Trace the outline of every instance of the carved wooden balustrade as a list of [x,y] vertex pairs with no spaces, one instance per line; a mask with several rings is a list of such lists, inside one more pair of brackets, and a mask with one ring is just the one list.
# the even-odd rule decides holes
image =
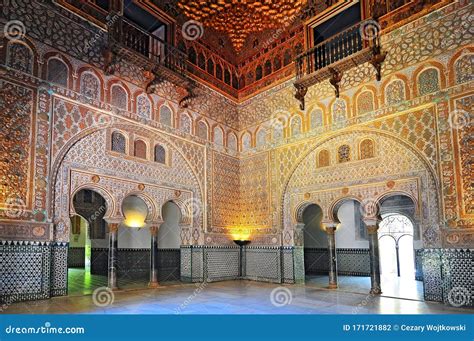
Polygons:
[[183,88],[182,105],[190,98],[192,88],[194,83],[187,76],[187,55],[174,46],[155,36],[121,16],[113,13],[109,15],[108,28],[108,48],[104,50],[105,70],[106,74],[113,74],[117,58],[123,59],[145,69],[144,74],[148,81],[146,85],[147,92],[152,92],[155,85],[162,81],[166,80]]
[[304,110],[304,97],[309,87],[328,79],[335,89],[336,97],[339,97],[339,84],[345,71],[362,64],[369,62],[375,67],[377,74],[377,80],[381,79],[381,65],[385,59],[385,53],[381,51],[379,31],[379,24],[374,20],[367,20],[359,23],[318,44],[297,56],[295,61],[296,67],[296,80],[294,84],[296,91],[295,97],[300,101],[301,110]]

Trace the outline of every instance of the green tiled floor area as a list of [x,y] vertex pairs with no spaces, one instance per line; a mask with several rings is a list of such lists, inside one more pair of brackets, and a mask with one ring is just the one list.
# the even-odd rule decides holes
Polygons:
[[[68,292],[69,296],[91,295],[96,288],[103,287],[107,286],[107,276],[93,275],[80,268],[68,268]],[[122,289],[130,289],[147,288],[148,283],[147,279],[126,279],[119,279],[119,287]]]

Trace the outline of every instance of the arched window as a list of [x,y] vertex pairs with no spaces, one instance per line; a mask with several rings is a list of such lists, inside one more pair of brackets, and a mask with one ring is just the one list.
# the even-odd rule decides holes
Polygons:
[[256,68],[255,75],[256,73],[256,80],[260,80],[261,79],[263,75],[262,66],[260,65],[259,64]]
[[330,165],[330,156],[329,151],[324,149],[325,150],[321,150],[318,154],[318,163],[317,161],[318,167],[325,167]]
[[205,122],[201,120],[202,121],[199,121],[196,127],[196,135],[202,139],[207,140],[208,140],[208,127],[206,123]]
[[234,89],[238,89],[239,87],[239,78],[237,74],[235,73],[233,73],[232,76],[232,86]]
[[47,80],[53,83],[61,86],[66,88],[68,85],[68,68],[64,62],[59,59],[55,58],[49,58],[47,66]]
[[360,159],[364,159],[373,158],[375,155],[375,149],[373,140],[369,139],[364,139],[366,140],[361,141],[360,146]]
[[350,161],[351,157],[350,156],[350,146],[348,145],[341,145],[338,149],[338,162],[341,163]]
[[173,126],[173,115],[171,110],[168,106],[164,105],[162,105],[160,109],[159,120],[159,122],[163,125],[171,127]]
[[212,75],[214,75],[214,63],[212,59],[210,59],[212,58],[208,59],[207,64],[207,72]]
[[406,99],[406,97],[404,83],[402,80],[397,80],[390,82],[386,87],[385,92],[386,104],[389,105],[393,105],[402,101]]
[[218,79],[222,80],[223,76],[223,72],[222,67],[220,64],[216,64],[216,72],[215,77]]
[[474,80],[474,54],[468,54],[461,57],[456,61],[454,65],[455,75],[455,80],[456,84],[460,84]]
[[221,128],[216,126],[213,131],[214,137],[214,143],[219,145],[223,145],[224,141],[223,140],[223,132]]
[[134,156],[139,158],[146,159],[147,157],[147,147],[145,142],[141,140],[135,140],[134,145]]
[[258,130],[256,137],[256,145],[257,147],[261,147],[265,145],[266,143],[266,136],[267,134],[265,129],[262,128]]
[[150,101],[146,94],[140,94],[137,98],[137,112],[138,116],[144,118],[149,119],[151,118],[152,106]]
[[89,72],[85,72],[81,74],[80,90],[81,94],[88,98],[89,98],[93,100],[100,100],[100,95],[101,91],[100,86],[100,82],[98,78],[93,73]]
[[158,163],[165,164],[166,164],[166,152],[165,148],[161,145],[157,144],[154,149],[154,161]]
[[26,73],[33,74],[33,53],[30,48],[26,45],[19,42],[10,41],[8,44],[7,59],[7,65],[12,68]]
[[313,130],[315,129],[323,126],[323,114],[322,110],[318,109],[313,109],[310,115],[310,122],[311,130]]
[[192,133],[192,121],[190,116],[186,113],[182,113],[180,116],[180,130],[183,132],[190,134]]
[[111,138],[111,147],[112,151],[113,151],[125,154],[126,152],[126,140],[124,135],[118,132],[113,132]]
[[188,55],[189,60],[192,64],[196,65],[197,63],[197,59],[196,55],[197,57],[196,51],[192,46],[189,50]]
[[272,73],[272,65],[270,60],[267,60],[264,65],[264,75],[266,76]]
[[237,151],[237,138],[235,134],[233,133],[229,133],[228,135],[227,142],[227,146],[230,150]]
[[357,114],[360,115],[371,112],[374,110],[374,97],[372,91],[364,91],[357,96]]
[[289,65],[292,61],[292,56],[291,49],[290,51],[289,49],[284,52],[284,66],[285,66]]
[[279,70],[281,67],[281,57],[275,57],[273,63],[273,67],[274,71]]
[[433,68],[429,68],[421,72],[418,77],[418,91],[420,96],[421,96],[438,91],[440,89],[439,78],[439,74],[437,69]]
[[251,137],[250,133],[246,132],[242,137],[242,151],[246,151],[250,149],[251,149]]
[[224,73],[224,82],[229,85],[231,84],[231,75],[228,69],[226,69]]
[[337,98],[332,107],[333,123],[339,123],[344,122],[347,118],[347,107],[345,99]]
[[123,110],[127,110],[128,104],[128,99],[127,94],[124,88],[119,85],[114,84],[111,89],[111,104],[114,106]]
[[302,121],[300,116],[298,115],[296,115],[292,118],[291,123],[291,136],[294,137],[300,135],[302,131]]
[[198,67],[202,69],[203,70],[207,69],[206,68],[206,60],[204,55],[202,52],[198,54],[198,59],[197,61]]
[[276,119],[273,125],[272,138],[273,142],[281,141],[283,139],[284,135],[284,123],[280,120]]

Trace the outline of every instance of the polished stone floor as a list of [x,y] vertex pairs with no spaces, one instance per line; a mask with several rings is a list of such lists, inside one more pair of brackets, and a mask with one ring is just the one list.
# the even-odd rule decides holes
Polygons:
[[394,314],[429,314],[474,313],[474,310],[448,307],[441,304],[376,296],[321,288],[314,285],[282,285],[249,281],[228,281],[224,282],[166,285],[156,289],[129,289],[116,291],[111,294],[103,291],[104,297],[100,300],[92,295],[58,297],[47,300],[15,303],[5,309],[3,313],[58,313],[141,314],[369,314],[373,313]]
[[[423,301],[423,282],[408,278],[393,276],[385,276],[381,275],[381,280],[382,296],[389,297],[417,300]],[[338,276],[338,284],[339,290],[355,293],[366,294],[370,291],[371,284],[370,277],[348,276]],[[313,287],[326,287],[328,284],[328,276],[306,276],[306,285]]]
[[[88,273],[82,268],[68,268],[68,292],[69,296],[74,296],[91,295],[96,288],[103,287],[107,286],[107,277],[98,275],[92,275]],[[143,288],[147,287],[148,280],[144,279],[120,279],[120,284],[121,288],[126,289],[132,289]]]

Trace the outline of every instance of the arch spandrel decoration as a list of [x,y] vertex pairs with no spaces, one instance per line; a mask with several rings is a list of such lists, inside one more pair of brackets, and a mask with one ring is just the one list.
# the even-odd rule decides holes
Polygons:
[[[174,150],[172,166],[170,169],[151,164],[147,166],[146,173],[139,177],[140,168],[134,169],[138,164],[123,158],[118,159],[112,155],[108,154],[105,149],[107,134],[107,129],[91,128],[76,135],[62,151],[63,155],[62,162],[57,164],[55,174],[61,174],[55,178],[55,191],[53,191],[55,221],[64,220],[59,217],[65,217],[69,215],[69,207],[64,208],[62,196],[82,185],[91,183],[91,176],[98,175],[98,184],[109,190],[115,201],[115,211],[107,216],[112,220],[122,220],[120,205],[121,200],[131,193],[140,194],[149,208],[150,215],[147,219],[149,223],[161,221],[161,212],[157,208],[165,199],[173,196],[175,191],[178,190],[190,196],[194,192],[196,197],[201,198],[201,185],[190,165],[190,161],[185,158],[182,152],[162,137],[149,132],[148,136]],[[184,240],[182,244],[197,243],[203,238],[204,222],[201,214],[190,220],[185,219],[183,223],[192,225],[194,229],[193,238]],[[56,232],[55,239],[67,241],[68,237],[68,225],[65,219],[64,227]],[[68,172],[73,172],[72,166],[77,167],[82,167],[86,175],[78,178],[75,173],[71,173],[71,177],[77,177],[75,181],[73,178],[69,189]],[[132,133],[135,131],[126,125],[113,125],[112,129],[120,129]],[[166,185],[157,184],[155,179],[160,179],[160,183],[176,184],[176,188],[171,188]],[[149,180],[149,184],[145,184],[143,189],[138,188],[145,177]],[[123,164],[117,167],[116,162]],[[101,165],[99,170],[97,165]]]
[[[280,219],[282,219],[284,245],[292,245],[293,241],[290,237],[285,240],[285,235],[290,236],[297,220],[297,207],[307,200],[303,195],[310,193],[310,201],[321,206],[324,212],[324,219],[337,221],[337,217],[332,214],[331,208],[343,199],[356,199],[360,202],[376,202],[381,198],[389,193],[400,192],[408,193],[412,198],[420,198],[416,201],[420,212],[419,216],[425,229],[423,238],[425,245],[436,246],[440,244],[438,188],[436,176],[429,163],[417,150],[398,138],[384,132],[369,129],[365,131],[349,132],[332,136],[319,143],[313,144],[313,149],[304,154],[295,165],[282,191],[282,209]],[[374,159],[361,162],[354,160],[345,163],[318,169],[314,161],[317,151],[323,147],[335,152],[331,146],[337,145],[352,140],[351,148],[357,148],[356,142],[365,138],[372,138],[378,141],[381,154]],[[372,180],[369,185],[353,179],[366,179],[369,175]],[[348,172],[334,172],[334,167],[341,167],[348,168]],[[392,153],[397,153],[400,157],[395,159]],[[304,188],[306,193],[300,193],[300,188]],[[360,177],[358,173],[366,174]],[[392,171],[387,173],[387,168]]]

